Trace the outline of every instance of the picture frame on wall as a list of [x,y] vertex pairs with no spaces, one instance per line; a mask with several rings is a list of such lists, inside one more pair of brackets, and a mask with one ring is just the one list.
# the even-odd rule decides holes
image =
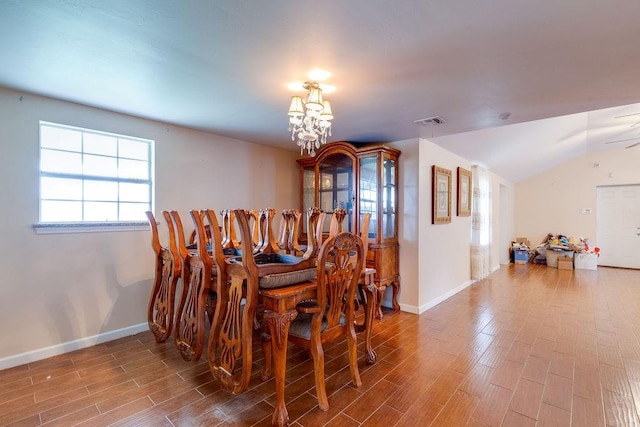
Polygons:
[[472,198],[472,172],[459,166],[457,169],[457,216],[471,216]]
[[433,165],[432,170],[432,224],[443,224],[451,222],[451,187],[452,171],[435,165]]

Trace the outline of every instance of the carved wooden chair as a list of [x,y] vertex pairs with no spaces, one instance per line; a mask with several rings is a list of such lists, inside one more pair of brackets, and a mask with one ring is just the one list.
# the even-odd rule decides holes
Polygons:
[[208,241],[204,228],[198,230],[198,224],[202,225],[202,217],[199,210],[190,212],[196,228],[197,250],[189,250],[185,243],[183,225],[179,213],[171,210],[170,215],[176,231],[178,252],[183,261],[182,266],[182,290],[175,322],[176,323],[174,335],[176,347],[184,360],[189,361],[196,361],[200,358],[204,348],[205,322],[205,315],[212,321],[214,313],[216,296],[210,292],[212,279],[216,275],[213,266],[213,262],[207,252]]
[[[175,257],[171,249],[167,247],[163,247],[160,242],[156,219],[151,211],[146,211],[152,233],[152,247],[155,254],[155,271],[154,280],[148,306],[148,311],[147,315],[149,328],[153,334],[157,342],[164,342],[171,334],[174,320],[175,304],[175,294],[177,283],[180,277],[181,269],[181,261],[179,257]],[[172,224],[167,212],[165,210],[163,214],[168,225],[170,235],[173,231]]]
[[363,242],[358,236],[348,232],[342,232],[327,238],[320,248],[317,264],[317,300],[315,304],[300,304],[297,309],[299,313],[290,325],[288,337],[289,341],[310,350],[314,361],[316,392],[319,406],[323,411],[329,408],[326,392],[324,374],[324,357],[323,344],[346,336],[348,348],[351,378],[356,388],[361,385],[357,359],[357,341],[354,321],[355,317],[354,303],[358,282],[364,263]]
[[[264,288],[285,286],[308,280],[316,275],[315,262],[319,249],[315,243],[314,235],[311,238],[307,250],[301,258],[295,258],[295,265],[286,262],[257,264],[261,254],[252,254],[252,233],[250,225],[252,212],[243,210],[234,210],[235,225],[239,231],[242,258],[220,256],[217,244],[213,246],[213,258],[218,268],[216,287],[218,298],[208,344],[207,357],[210,370],[224,391],[235,394],[241,393],[247,389],[251,376],[253,332],[256,327],[256,314],[261,318],[258,308],[259,302],[259,289]],[[261,377],[268,378],[271,372],[271,358],[268,354],[270,347],[265,343],[265,363]],[[316,229],[321,210],[317,209],[310,212],[309,219],[310,226]],[[263,340],[268,341],[269,335],[263,335]]]

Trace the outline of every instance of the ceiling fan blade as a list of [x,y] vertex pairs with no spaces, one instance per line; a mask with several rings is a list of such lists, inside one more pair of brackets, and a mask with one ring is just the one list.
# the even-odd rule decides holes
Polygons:
[[636,146],[640,145],[640,142],[636,142],[636,143],[630,145],[624,148],[627,149],[632,148]]
[[631,113],[633,114],[629,114],[613,117],[617,119],[618,118],[631,117],[629,116],[639,115],[640,113]]
[[605,144],[609,144],[623,142],[636,140],[640,138],[640,137],[636,137],[634,138],[619,140],[605,142]]

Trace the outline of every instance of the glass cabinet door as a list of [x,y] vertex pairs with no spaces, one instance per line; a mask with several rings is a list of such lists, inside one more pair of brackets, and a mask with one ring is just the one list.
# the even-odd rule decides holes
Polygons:
[[360,171],[359,194],[360,204],[359,208],[361,225],[363,220],[364,214],[371,213],[368,231],[368,237],[374,240],[377,236],[378,213],[378,183],[377,160],[377,155],[360,158]]
[[326,157],[319,166],[319,187],[318,191],[319,199],[319,207],[328,214],[325,222],[324,231],[328,233],[331,216],[335,208],[342,207],[347,211],[347,215],[342,226],[344,231],[354,231],[352,221],[354,193],[353,188],[353,159],[346,155],[339,153]]
[[382,168],[382,193],[382,222],[382,238],[394,238],[396,233],[395,231],[396,217],[396,161],[383,155]]
[[302,194],[303,201],[302,206],[302,212],[303,216],[301,221],[303,225],[303,232],[306,233],[307,223],[307,213],[309,209],[315,207],[315,172],[313,167],[309,168],[305,168],[303,171],[303,175],[302,179],[303,183]]

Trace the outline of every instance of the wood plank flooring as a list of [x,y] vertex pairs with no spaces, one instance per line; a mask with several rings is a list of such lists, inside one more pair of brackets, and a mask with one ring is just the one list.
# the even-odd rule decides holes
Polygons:
[[[373,365],[367,364],[360,344],[362,386],[356,389],[350,382],[345,341],[326,348],[326,370],[330,409],[324,413],[316,405],[312,362],[306,351],[289,345],[286,397],[292,426],[301,426],[547,426],[640,426],[640,271],[604,268],[593,271],[564,271],[537,265],[509,265],[420,315],[387,311],[383,320],[375,324],[373,341],[379,360]],[[102,426],[162,426],[269,425],[274,403],[273,380],[262,383],[257,375],[262,359],[261,347],[256,345],[254,375],[248,391],[236,397],[222,392],[209,373],[206,362],[188,363],[181,360],[172,340],[159,344],[147,332],[0,372],[0,425],[30,426]]]

